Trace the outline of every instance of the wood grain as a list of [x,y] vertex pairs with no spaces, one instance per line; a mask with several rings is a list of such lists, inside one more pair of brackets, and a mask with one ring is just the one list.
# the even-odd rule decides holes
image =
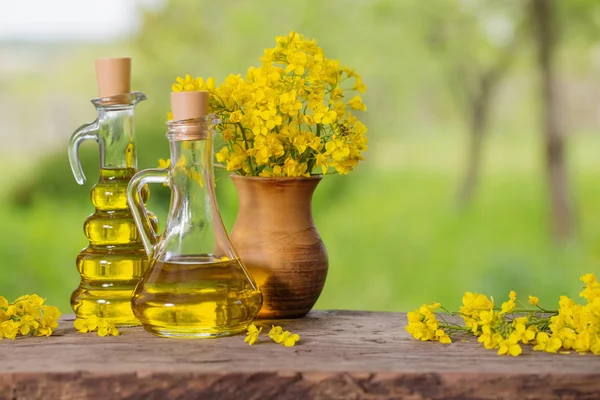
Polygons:
[[458,341],[450,345],[416,341],[404,332],[405,314],[349,311],[312,311],[306,318],[282,321],[276,323],[301,334],[301,341],[295,348],[286,348],[267,341],[251,347],[243,343],[243,336],[209,340],[187,340],[163,339],[151,336],[140,328],[122,329],[122,336],[101,338],[91,334],[78,334],[71,328],[72,316],[65,317],[55,335],[49,338],[26,338],[0,341],[0,399],[263,399],[454,399],[600,399],[600,357],[589,355],[552,355],[525,350],[521,357],[501,357],[479,346],[476,340]]

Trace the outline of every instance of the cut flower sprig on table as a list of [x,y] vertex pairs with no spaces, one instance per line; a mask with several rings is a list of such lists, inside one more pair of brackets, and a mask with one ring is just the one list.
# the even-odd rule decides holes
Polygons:
[[74,328],[80,333],[96,332],[98,336],[104,337],[105,336],[119,336],[120,334],[113,321],[107,318],[99,318],[95,315],[91,315],[86,318],[77,318],[74,322]]
[[21,296],[14,301],[9,303],[6,298],[0,296],[0,338],[14,339],[18,336],[50,336],[59,325],[58,320],[62,314],[56,306],[45,305],[45,299],[35,294]]
[[[586,304],[578,304],[572,299],[565,296],[560,297],[558,310],[549,310],[540,306],[540,300],[534,296],[529,296],[527,305],[518,300],[515,291],[510,292],[508,301],[502,303],[500,307],[495,306],[494,299],[482,294],[468,292],[464,294],[459,312],[451,312],[442,307],[440,303],[425,304],[415,311],[408,313],[408,323],[405,330],[415,338],[424,341],[432,340],[450,344],[453,336],[462,333],[468,333],[476,336],[486,349],[497,349],[499,355],[519,356],[522,352],[522,345],[533,345],[533,350],[554,353],[569,353],[571,350],[583,354],[587,353],[600,354],[600,286],[594,274],[585,274],[580,278],[586,286],[579,295],[586,300]],[[465,324],[448,321],[450,317],[461,317]],[[437,313],[438,309],[447,313]]]
[[367,150],[367,127],[356,117],[356,111],[365,111],[366,107],[360,95],[367,89],[361,78],[354,70],[340,66],[339,61],[328,59],[315,40],[310,40],[292,31],[289,35],[276,37],[276,46],[265,50],[259,67],[250,67],[245,78],[238,75],[229,75],[221,85],[217,86],[214,79],[193,78],[189,75],[178,77],[172,87],[174,92],[206,90],[211,94],[210,111],[218,116],[221,122],[216,128],[221,134],[226,144],[216,155],[218,162],[225,164],[227,170],[243,176],[284,177],[296,177],[330,173],[348,174],[363,158],[362,153]]
[[[281,345],[285,347],[294,347],[300,339],[299,335],[283,329],[281,326],[272,326],[267,336],[274,342]],[[260,343],[259,336],[263,329],[263,326],[257,327],[253,322],[248,328],[244,342],[251,346],[256,343]]]

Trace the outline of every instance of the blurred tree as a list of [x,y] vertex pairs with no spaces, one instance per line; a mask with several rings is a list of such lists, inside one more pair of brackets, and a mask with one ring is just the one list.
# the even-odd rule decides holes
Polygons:
[[515,58],[524,37],[523,28],[525,13],[519,1],[509,1],[499,2],[491,0],[478,1],[436,0],[434,5],[430,2],[422,5],[426,42],[443,69],[442,73],[458,108],[464,119],[468,124],[468,147],[466,164],[458,195],[458,202],[461,207],[468,205],[471,201],[480,176],[484,141],[488,127],[491,107],[494,96]]
[[572,0],[568,1],[548,0],[531,0],[529,4],[529,14],[534,42],[537,54],[537,67],[540,78],[540,96],[542,107],[542,127],[544,135],[544,149],[547,183],[549,194],[552,231],[556,239],[563,241],[573,236],[575,232],[575,213],[567,169],[565,149],[565,128],[563,124],[558,87],[558,77],[557,58],[562,38],[574,40],[585,36],[587,43],[592,43],[600,36],[600,3],[596,0]]
[[563,240],[569,238],[574,232],[574,213],[565,161],[565,147],[564,128],[562,124],[557,92],[556,56],[559,37],[559,19],[557,15],[557,0],[531,0],[530,13],[535,46],[537,47],[537,62],[541,80],[540,91],[540,96],[542,104],[542,112],[546,169],[552,218],[553,232],[556,238]]

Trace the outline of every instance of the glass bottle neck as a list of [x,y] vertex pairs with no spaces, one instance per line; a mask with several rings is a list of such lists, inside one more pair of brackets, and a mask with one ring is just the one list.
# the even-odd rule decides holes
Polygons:
[[189,205],[192,207],[185,207],[190,216],[197,217],[192,213],[198,213],[198,217],[204,217],[206,213],[206,209],[205,204],[208,199],[209,194],[206,185],[207,181],[212,181],[212,160],[208,159],[207,154],[207,140],[199,140],[183,141],[173,140],[170,142],[171,158],[171,164],[170,162],[172,187],[175,193],[182,194],[181,199],[181,205],[185,206]]
[[100,148],[100,161],[102,169],[137,169],[137,158],[134,134],[134,112],[136,104],[146,99],[145,95],[141,93],[135,92],[133,93],[111,98],[100,99],[96,99],[92,101],[96,107],[98,114],[98,140]]
[[200,255],[211,256],[215,254],[218,248],[220,226],[222,225],[216,206],[214,195],[214,179],[212,167],[212,140],[170,140],[171,159],[170,169],[172,197],[164,237],[164,255],[167,260],[176,255]]

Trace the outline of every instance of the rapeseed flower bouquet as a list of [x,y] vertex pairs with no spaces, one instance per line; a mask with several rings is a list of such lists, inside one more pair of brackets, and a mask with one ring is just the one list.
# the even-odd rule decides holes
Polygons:
[[[510,292],[508,301],[503,302],[499,308],[494,304],[494,299],[482,294],[468,292],[464,294],[459,312],[450,312],[442,307],[440,303],[427,304],[408,314],[408,324],[405,329],[415,338],[424,341],[432,340],[444,343],[452,343],[451,337],[459,333],[469,333],[478,337],[478,341],[487,349],[497,349],[499,355],[519,356],[522,352],[522,345],[532,345],[534,351],[543,351],[551,353],[567,353],[571,350],[584,354],[590,352],[596,355],[600,354],[600,284],[593,274],[585,274],[580,278],[586,286],[579,296],[586,300],[586,304],[578,304],[572,299],[565,296],[560,297],[558,310],[549,310],[541,307],[537,297],[529,295],[527,306],[521,302],[522,308],[517,308],[517,297],[514,291]],[[446,320],[454,317],[461,317],[465,324],[460,324]],[[446,314],[436,313],[437,309],[445,310]]]
[[250,67],[245,78],[238,75],[229,75],[221,86],[217,86],[214,79],[193,78],[189,75],[178,77],[172,87],[174,92],[207,90],[211,94],[210,111],[218,116],[221,122],[217,127],[226,144],[216,155],[217,161],[224,164],[228,171],[245,176],[280,177],[296,177],[331,173],[348,174],[363,158],[362,153],[367,150],[367,127],[355,116],[355,111],[365,111],[366,107],[360,96],[366,89],[359,75],[352,69],[341,67],[337,60],[328,59],[315,40],[305,39],[303,35],[291,31],[289,35],[276,37],[276,46],[265,50],[259,67]]
[[58,320],[61,314],[57,307],[45,305],[45,299],[35,294],[21,296],[14,301],[10,303],[4,297],[0,296],[0,338],[14,339],[18,336],[50,336],[59,325]]

